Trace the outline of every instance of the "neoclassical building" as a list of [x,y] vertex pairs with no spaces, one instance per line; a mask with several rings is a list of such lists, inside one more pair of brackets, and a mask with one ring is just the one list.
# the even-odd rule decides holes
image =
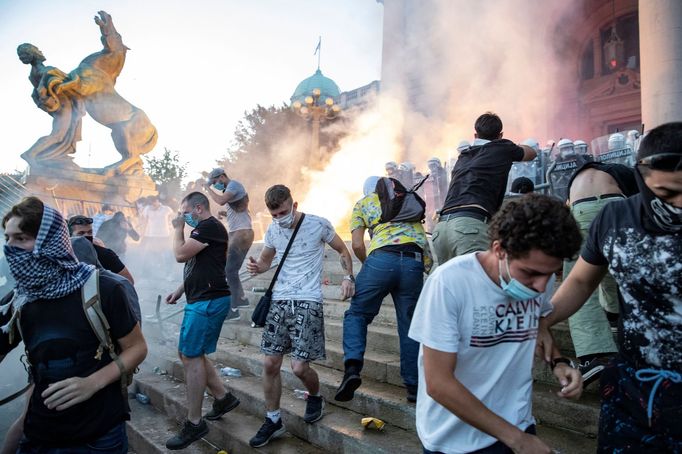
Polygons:
[[434,121],[457,123],[457,119],[472,118],[481,109],[501,110],[519,134],[534,135],[542,139],[564,137],[589,139],[619,130],[650,128],[668,121],[682,121],[682,0],[549,0],[543,1],[511,0],[383,0],[384,16],[382,69],[382,92],[394,92],[401,96],[413,111]]

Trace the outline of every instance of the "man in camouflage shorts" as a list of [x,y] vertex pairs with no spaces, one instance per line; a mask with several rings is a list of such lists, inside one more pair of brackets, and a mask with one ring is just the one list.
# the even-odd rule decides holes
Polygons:
[[316,422],[323,417],[324,401],[320,395],[319,379],[316,372],[308,365],[312,361],[325,358],[324,336],[323,299],[321,284],[325,244],[329,245],[340,254],[342,267],[347,274],[341,284],[342,300],[351,297],[354,292],[354,281],[351,256],[346,246],[327,219],[313,215],[299,212],[288,188],[282,185],[275,185],[266,191],[265,202],[273,220],[265,235],[263,249],[258,260],[250,256],[246,269],[253,274],[262,273],[269,270],[275,256],[280,260],[299,222],[300,226],[273,289],[272,304],[265,323],[261,346],[261,350],[264,354],[263,382],[267,413],[264,424],[250,442],[251,447],[263,447],[273,438],[285,433],[280,414],[281,382],[280,370],[284,355],[290,353],[293,373],[302,381],[309,393],[304,419],[308,423]]

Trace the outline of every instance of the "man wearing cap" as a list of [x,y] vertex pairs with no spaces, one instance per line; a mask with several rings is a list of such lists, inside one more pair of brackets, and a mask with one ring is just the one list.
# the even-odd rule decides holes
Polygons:
[[127,279],[132,284],[134,284],[134,280],[131,274],[125,265],[120,259],[116,253],[110,249],[103,246],[100,241],[93,237],[93,219],[82,215],[75,215],[68,219],[68,226],[70,237],[83,237],[92,243],[97,254],[97,258],[102,267]]
[[[223,168],[217,168],[212,170],[207,179],[207,193],[217,204],[225,206],[226,210],[229,239],[225,272],[232,296],[232,309],[249,306],[249,301],[245,296],[239,275],[239,271],[254,239],[254,233],[248,206],[249,202],[248,194],[241,183],[228,177]],[[227,317],[232,320],[237,317]],[[213,191],[211,187],[218,191]]]
[[535,158],[537,152],[527,145],[517,145],[503,138],[503,125],[501,119],[494,113],[488,112],[478,117],[475,123],[475,139],[471,147],[462,150],[451,174],[451,181],[446,199],[432,237],[438,261],[441,265],[453,257],[476,251],[488,250],[489,242],[487,232],[488,222],[502,204],[512,163],[516,161],[529,161]]
[[544,346],[546,358],[552,344],[545,327],[560,322],[575,313],[589,299],[607,272],[614,278],[621,292],[618,346],[618,354],[601,373],[600,390],[602,400],[598,440],[598,453],[628,452],[682,452],[682,340],[682,301],[680,294],[682,281],[682,122],[673,122],[656,127],[645,135],[638,150],[635,177],[640,193],[627,198],[619,198],[606,204],[593,220],[579,259],[552,299],[554,311],[539,323],[538,346]]

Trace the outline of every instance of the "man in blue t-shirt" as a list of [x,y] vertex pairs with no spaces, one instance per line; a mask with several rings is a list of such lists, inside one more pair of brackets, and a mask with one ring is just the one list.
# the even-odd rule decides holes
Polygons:
[[[220,205],[224,205],[230,239],[228,247],[225,272],[232,296],[231,312],[228,316],[228,320],[234,320],[239,319],[239,312],[234,309],[248,306],[249,302],[245,295],[239,276],[239,271],[254,240],[254,234],[249,209],[249,198],[245,188],[240,182],[229,178],[223,168],[217,168],[212,170],[207,179],[207,192],[213,201]],[[220,191],[216,192],[210,188]]]
[[600,387],[602,401],[598,444],[600,453],[625,452],[682,452],[682,348],[682,300],[680,296],[682,279],[682,122],[666,123],[652,130],[643,139],[638,151],[635,177],[640,193],[629,198],[612,201],[602,209],[593,221],[580,258],[552,300],[555,310],[542,323],[538,342],[548,351],[552,343],[545,328],[571,316],[584,304],[608,271],[621,291],[618,348],[618,354],[602,372]]

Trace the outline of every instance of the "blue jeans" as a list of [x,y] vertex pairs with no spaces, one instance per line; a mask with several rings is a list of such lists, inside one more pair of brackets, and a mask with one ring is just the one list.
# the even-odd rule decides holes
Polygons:
[[349,309],[345,312],[343,330],[344,361],[352,360],[363,361],[366,348],[367,327],[379,312],[384,297],[391,293],[394,302],[397,319],[400,345],[401,376],[406,386],[416,386],[418,382],[417,360],[419,344],[408,336],[411,321],[423,284],[424,264],[412,257],[376,250],[367,257],[356,279],[356,288]]
[[102,454],[127,454],[128,450],[128,441],[126,431],[126,424],[123,422],[114,427],[108,432],[96,440],[88,443],[74,446],[59,448],[52,448],[30,440],[24,437],[22,439],[17,450],[17,454],[93,454],[97,453]]

